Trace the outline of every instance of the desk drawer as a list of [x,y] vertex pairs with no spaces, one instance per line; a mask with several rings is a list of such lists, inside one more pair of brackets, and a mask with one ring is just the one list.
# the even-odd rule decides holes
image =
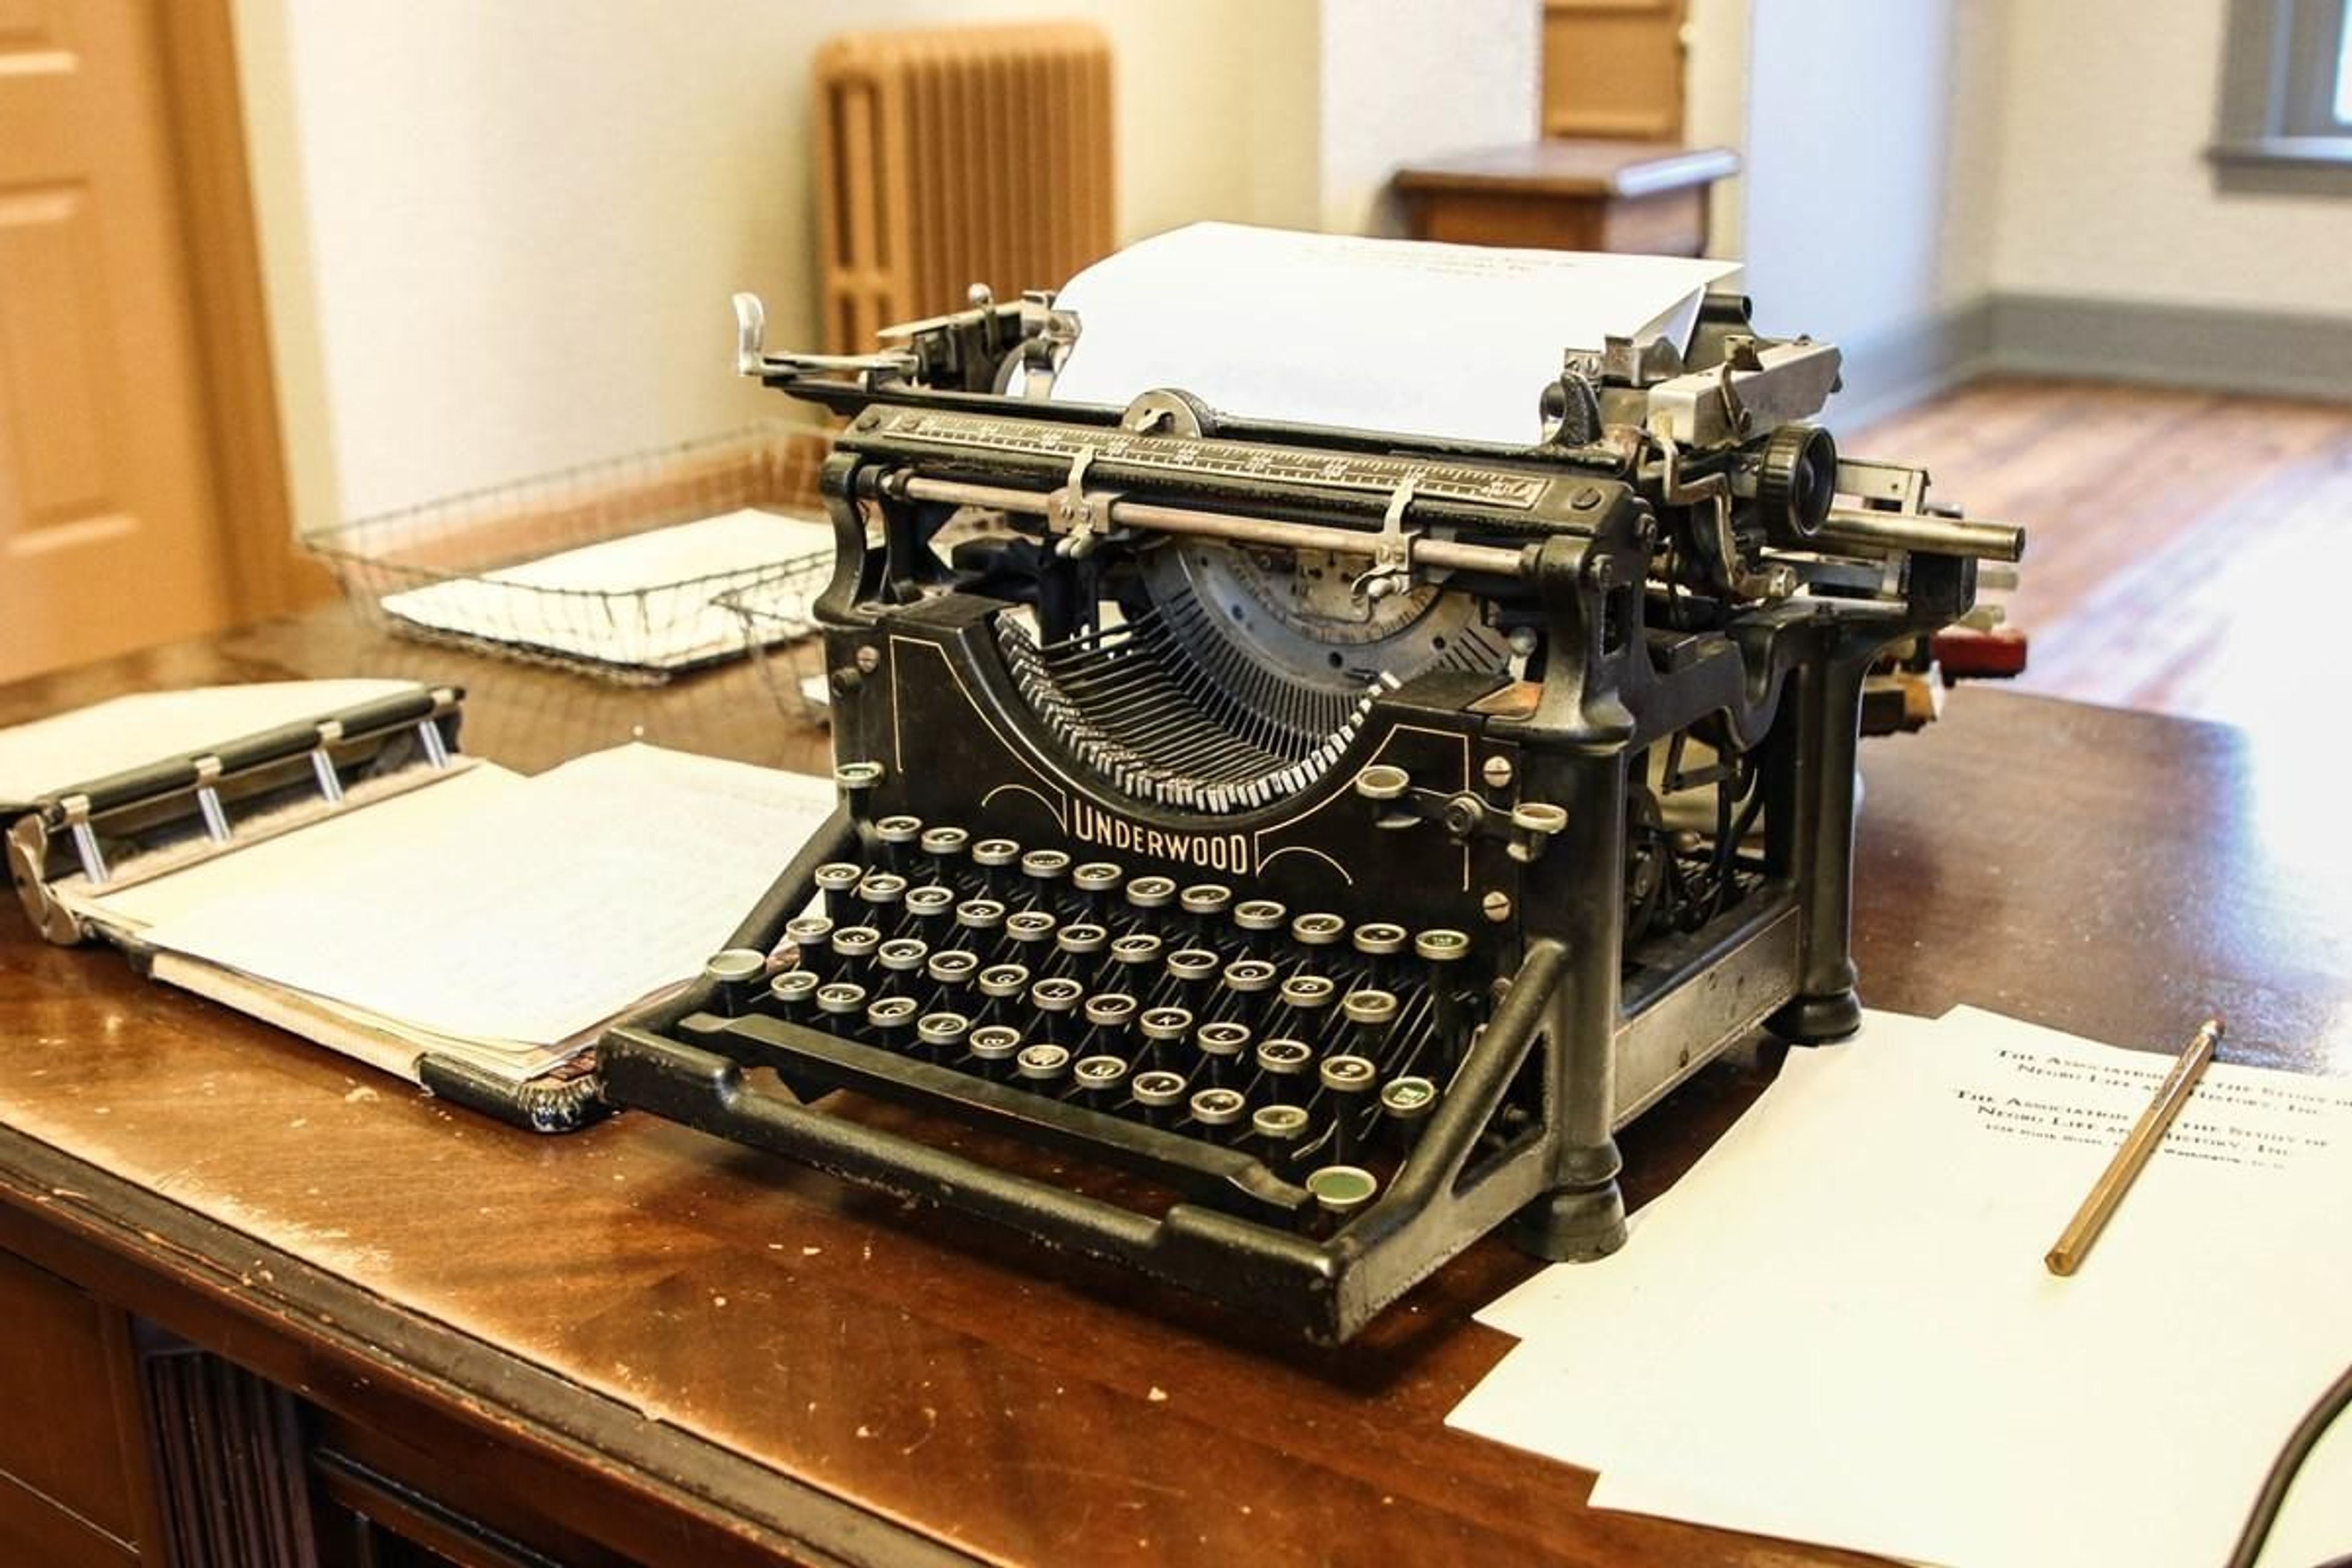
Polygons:
[[[0,1548],[21,1548],[26,1555],[11,1561],[135,1561],[140,1513],[134,1445],[138,1440],[127,1321],[76,1287],[9,1254],[0,1257]],[[42,1542],[86,1539],[89,1550],[71,1558],[44,1557]],[[43,1512],[54,1512],[77,1533],[54,1537]]]

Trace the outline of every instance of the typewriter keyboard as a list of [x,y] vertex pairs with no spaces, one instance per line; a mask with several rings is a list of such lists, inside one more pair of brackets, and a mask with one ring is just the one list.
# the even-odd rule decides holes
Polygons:
[[1228,1208],[1283,1211],[1303,1225],[1325,1225],[1370,1202],[1404,1161],[1486,1016],[1488,991],[1469,935],[1298,910],[1218,882],[1188,883],[1047,849],[891,816],[876,823],[872,861],[821,866],[811,910],[789,921],[773,953],[732,950],[711,961],[723,1035],[737,1058],[775,1066],[790,1083],[853,1088],[937,1107],[1089,1152]]

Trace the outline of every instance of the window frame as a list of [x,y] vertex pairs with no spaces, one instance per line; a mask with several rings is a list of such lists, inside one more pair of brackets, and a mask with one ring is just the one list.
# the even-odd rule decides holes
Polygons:
[[2208,153],[2223,190],[2352,193],[2352,121],[2336,114],[2339,100],[2352,100],[2352,82],[2341,81],[2351,0],[2230,0],[2215,139]]

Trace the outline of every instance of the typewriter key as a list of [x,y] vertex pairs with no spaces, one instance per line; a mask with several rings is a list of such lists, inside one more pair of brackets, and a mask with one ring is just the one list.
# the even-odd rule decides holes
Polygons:
[[822,983],[819,976],[812,970],[793,969],[776,975],[771,980],[769,988],[771,998],[785,1018],[801,1022],[807,1021],[814,1007],[814,994]]
[[971,844],[969,853],[972,865],[978,868],[982,883],[989,896],[1000,900],[1011,900],[1018,898],[1022,890],[1018,865],[1022,851],[1018,842],[1004,838],[988,838]]
[[919,1017],[916,1029],[917,1038],[922,1056],[936,1061],[951,1061],[961,1054],[971,1027],[970,1020],[960,1013],[935,1010]]
[[1302,973],[1284,981],[1278,990],[1276,1005],[1266,1025],[1269,1032],[1297,1037],[1328,1047],[1329,1008],[1337,994],[1337,986],[1328,977]]
[[1055,933],[1055,956],[1050,967],[1050,973],[1090,983],[1097,978],[1102,967],[1101,957],[1108,942],[1108,932],[1098,925],[1081,922],[1062,925]]
[[879,932],[869,925],[836,925],[830,933],[829,950],[834,961],[829,971],[840,979],[862,984],[871,978],[874,969],[873,960],[881,939]]
[[1123,1095],[1129,1071],[1129,1063],[1123,1058],[1105,1052],[1083,1056],[1076,1060],[1072,1070],[1080,1099],[1094,1109],[1108,1110]]
[[710,984],[712,1007],[725,1016],[738,1016],[747,1011],[766,973],[767,955],[752,948],[727,948],[713,954],[703,966],[703,978]]
[[1245,1098],[1236,1090],[1223,1087],[1211,1087],[1194,1092],[1190,1099],[1189,1107],[1192,1120],[1203,1129],[1223,1131],[1231,1128],[1241,1120],[1247,1107]]
[[1110,983],[1122,991],[1146,1002],[1154,1000],[1162,978],[1163,945],[1160,938],[1144,933],[1131,933],[1113,939],[1108,949],[1112,966]]
[[903,900],[908,888],[904,878],[887,871],[874,871],[867,874],[854,889],[857,904],[862,907],[862,920],[886,935],[897,935],[903,921]]
[[919,838],[917,865],[923,876],[960,887],[962,878],[969,868],[967,855],[969,834],[961,827],[949,826],[926,828]]
[[1341,1003],[1341,1013],[1347,1024],[1348,1047],[1353,1053],[1378,1060],[1386,1059],[1400,1007],[1396,995],[1385,990],[1362,988],[1349,992]]
[[785,941],[792,950],[795,966],[809,967],[822,960],[827,952],[834,921],[822,915],[803,915],[788,921],[784,928]]
[[954,916],[961,943],[989,958],[1003,949],[1002,928],[1005,914],[1004,905],[993,899],[977,898],[962,901],[956,906]]
[[1189,917],[1193,943],[1230,953],[1237,953],[1242,950],[1238,935],[1230,929],[1227,917],[1234,899],[1231,889],[1222,884],[1203,883],[1183,888],[1179,899],[1180,909]]
[[1327,1057],[1318,1068],[1319,1080],[1330,1099],[1334,1134],[1329,1156],[1339,1163],[1349,1163],[1359,1158],[1377,1082],[1378,1069],[1370,1059],[1349,1053]]
[[1197,948],[1181,948],[1167,954],[1164,966],[1164,984],[1155,990],[1151,1001],[1186,1006],[1205,1016],[1215,996],[1222,961],[1213,952]]
[[1133,918],[1129,929],[1136,931],[1160,933],[1169,906],[1176,896],[1176,883],[1165,876],[1153,875],[1132,879],[1126,885],[1124,897]]
[[1260,1158],[1279,1171],[1287,1167],[1304,1145],[1311,1120],[1308,1110],[1296,1104],[1271,1104],[1259,1107],[1252,1112],[1251,1126],[1257,1142]]
[[1345,921],[1338,915],[1327,912],[1310,912],[1299,916],[1290,923],[1293,941],[1305,947],[1315,948],[1329,947],[1339,943],[1347,933]]
[[1070,912],[1066,896],[1071,858],[1066,852],[1055,849],[1032,849],[1022,855],[1019,865],[1026,888],[1025,907],[1042,908],[1064,916]]
[[1379,1099],[1381,1118],[1387,1131],[1386,1141],[1391,1145],[1400,1162],[1410,1157],[1421,1127],[1436,1107],[1440,1096],[1437,1087],[1429,1079],[1406,1075],[1391,1080],[1381,1089]]
[[867,993],[864,985],[845,982],[833,982],[819,987],[815,994],[817,1007],[826,1027],[832,1032],[852,1038],[861,1037],[860,1027],[867,1004]]
[[1035,1032],[1045,1041],[1056,1044],[1066,1043],[1075,1034],[1073,1016],[1085,990],[1078,982],[1066,977],[1049,977],[1036,982],[1030,988],[1029,1002],[1037,1014]]
[[1229,964],[1222,973],[1222,993],[1213,1009],[1220,1019],[1244,1023],[1255,1032],[1264,1023],[1268,995],[1276,983],[1276,969],[1271,962],[1259,959],[1243,959]]
[[1163,1127],[1169,1125],[1181,1107],[1188,1090],[1188,1081],[1181,1073],[1163,1068],[1153,1068],[1136,1073],[1131,1080],[1130,1093],[1150,1124]]
[[1125,874],[1122,867],[1111,862],[1097,861],[1080,864],[1071,871],[1071,883],[1077,895],[1080,918],[1107,924],[1118,907],[1117,894]]
[[1194,1037],[1194,1045],[1203,1058],[1206,1077],[1211,1085],[1222,1087],[1247,1049],[1253,1037],[1252,1032],[1246,1026],[1234,1022],[1213,1021],[1199,1025]]
[[875,1033],[876,1044],[902,1048],[908,1043],[919,1011],[919,1005],[912,998],[893,994],[872,1001],[866,1010],[866,1023]]
[[1097,1048],[1111,1054],[1126,1055],[1129,1033],[1138,1011],[1138,1005],[1133,995],[1106,992],[1087,996],[1083,1005],[1082,1016],[1101,1042]]
[[929,939],[952,923],[956,897],[952,889],[932,882],[907,889],[904,900],[910,931]]
[[902,978],[924,971],[929,956],[929,945],[919,938],[896,938],[880,943],[876,952],[881,972]]
[[1458,930],[1436,929],[1423,931],[1414,938],[1414,952],[1426,963],[1436,1021],[1436,1038],[1441,1073],[1448,1077],[1469,1046],[1472,1024],[1471,1003],[1463,987],[1472,983],[1465,971],[1470,950],[1469,937]]
[[912,860],[923,826],[920,819],[911,816],[896,815],[879,818],[874,825],[874,830],[880,846],[879,860],[887,869],[903,876],[914,870]]
[[1372,1173],[1357,1166],[1339,1163],[1324,1166],[1308,1174],[1304,1184],[1326,1214],[1339,1217],[1351,1215],[1370,1203],[1379,1191],[1379,1182]]
[[1295,1038],[1278,1037],[1264,1040],[1256,1047],[1255,1058],[1257,1066],[1267,1078],[1270,1089],[1277,1080],[1301,1079],[1313,1061],[1314,1052],[1307,1044]]
[[947,949],[931,952],[926,965],[927,976],[944,989],[960,989],[972,981],[981,966],[977,955],[965,949]]
[[1193,1015],[1187,1008],[1160,1005],[1142,1011],[1138,1017],[1137,1027],[1144,1045],[1140,1055],[1145,1061],[1158,1065],[1180,1060],[1182,1043],[1189,1037],[1194,1026]]
[[823,898],[824,914],[837,924],[849,923],[855,921],[853,891],[865,874],[861,868],[850,862],[832,862],[818,866],[813,876],[814,882]]
[[1033,1088],[1048,1088],[1061,1082],[1068,1073],[1071,1058],[1069,1051],[1059,1045],[1041,1042],[1023,1047],[1014,1059],[1017,1076]]
[[1404,927],[1390,922],[1380,921],[1360,924],[1351,934],[1350,942],[1360,960],[1360,969],[1368,985],[1389,987],[1400,978],[1396,966],[1410,937]]
[[1276,937],[1287,918],[1286,907],[1273,900],[1254,899],[1236,903],[1232,911],[1233,923],[1239,934],[1242,951],[1252,956],[1267,957],[1275,951]]
[[970,1031],[966,1037],[966,1047],[984,1075],[995,1079],[1006,1078],[1015,1058],[1023,1047],[1023,1041],[1018,1030],[1004,1025],[983,1025]]

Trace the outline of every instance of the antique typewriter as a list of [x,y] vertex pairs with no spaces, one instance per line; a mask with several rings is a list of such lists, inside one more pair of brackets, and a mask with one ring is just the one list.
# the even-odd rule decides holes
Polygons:
[[614,1099],[889,1193],[977,1214],[1335,1342],[1497,1226],[1549,1259],[1601,1256],[1624,1239],[1615,1131],[1759,1024],[1797,1043],[1840,1038],[1859,1022],[1848,934],[1858,711],[1867,670],[1970,610],[1980,561],[2018,559],[2022,532],[1929,506],[1922,470],[1843,458],[1815,417],[1839,375],[1834,346],[1760,336],[1738,296],[1708,295],[1685,353],[1665,341],[1571,353],[1541,397],[1547,438],[1528,448],[1227,416],[1175,387],[1108,407],[1044,396],[1074,324],[1037,294],[902,328],[887,353],[849,358],[770,354],[756,300],[738,299],[740,370],[846,420],[824,476],[838,563],[820,605],[842,806],[688,994],[613,1032],[603,1053]]

